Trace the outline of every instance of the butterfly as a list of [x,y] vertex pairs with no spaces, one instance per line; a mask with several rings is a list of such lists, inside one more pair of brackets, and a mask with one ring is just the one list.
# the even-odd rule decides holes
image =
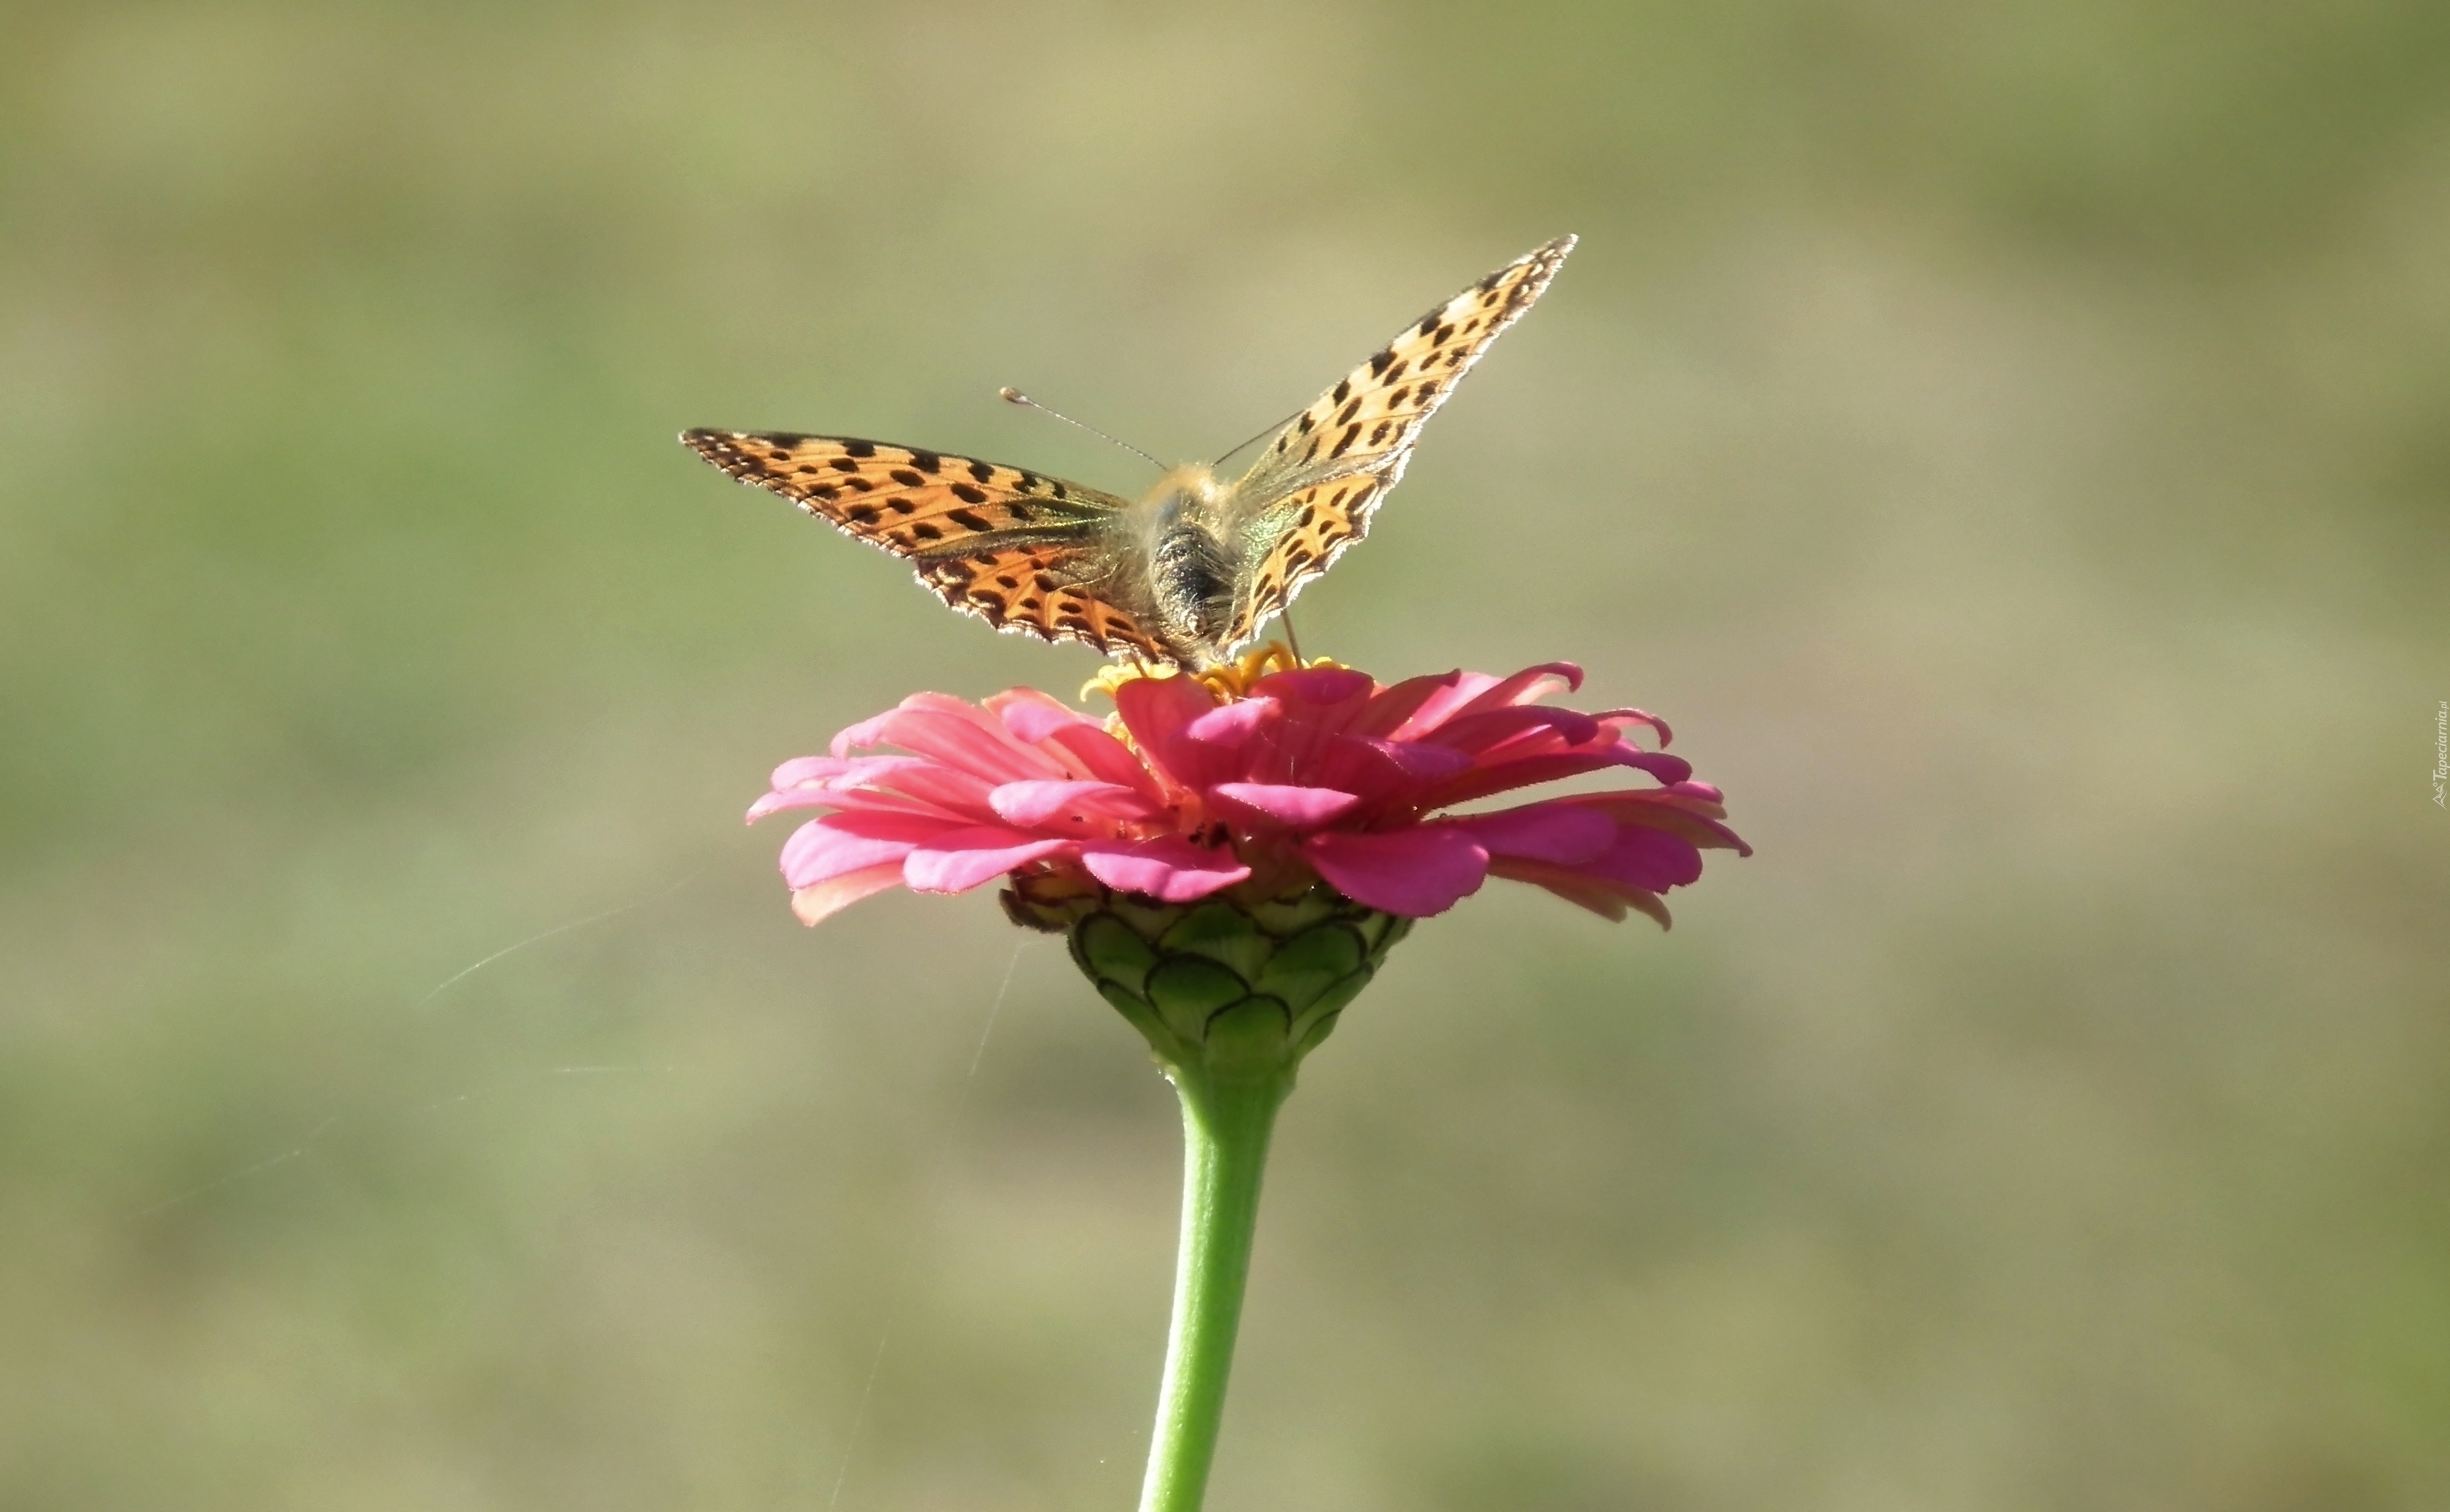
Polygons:
[[1375,509],[1402,475],[1422,425],[1488,346],[1541,295],[1577,240],[1565,235],[1498,269],[1412,323],[1279,430],[1238,480],[1223,481],[1209,463],[1174,467],[1138,502],[1025,469],[873,440],[787,433],[690,429],[680,439],[734,478],[786,496],[851,535],[903,557],[946,604],[1003,630],[1085,643],[1109,653],[1201,669],[1223,663],[1365,534]]

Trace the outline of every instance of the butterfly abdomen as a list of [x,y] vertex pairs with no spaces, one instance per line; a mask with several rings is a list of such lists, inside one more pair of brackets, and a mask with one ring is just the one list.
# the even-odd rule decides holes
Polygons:
[[1231,566],[1223,546],[1202,525],[1184,521],[1168,528],[1157,540],[1149,557],[1152,593],[1169,643],[1200,666],[1216,659],[1216,642],[1232,617],[1235,589]]

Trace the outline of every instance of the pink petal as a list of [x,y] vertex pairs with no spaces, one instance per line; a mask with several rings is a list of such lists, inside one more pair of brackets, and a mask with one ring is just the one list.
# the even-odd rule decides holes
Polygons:
[[1606,815],[1587,807],[1551,802],[1448,821],[1469,835],[1492,857],[1519,858],[1565,864],[1589,862],[1608,851],[1617,837],[1618,825]]
[[1689,842],[1662,830],[1632,825],[1620,826],[1615,842],[1605,853],[1574,868],[1587,875],[1606,878],[1657,893],[1698,881],[1703,864],[1699,850]]
[[1282,707],[1270,698],[1251,697],[1214,709],[1192,721],[1163,751],[1163,763],[1181,785],[1196,789],[1218,783],[1258,776],[1262,766],[1275,767],[1274,743],[1260,738],[1263,730],[1282,720]]
[[768,792],[755,801],[746,814],[746,822],[752,824],[775,812],[807,807],[841,807],[832,796],[820,787],[810,786],[800,788]]
[[1040,745],[1058,731],[1078,727],[1098,727],[1099,723],[1040,690],[1018,687],[982,700],[983,707],[996,715],[1012,736],[1026,745]]
[[1405,723],[1392,732],[1393,738],[1410,740],[1422,738],[1438,727],[1488,689],[1497,685],[1498,678],[1466,669],[1451,673],[1452,682],[1433,692]]
[[875,747],[887,742],[885,731],[891,721],[902,711],[898,708],[881,713],[846,728],[836,734],[829,746],[831,756],[838,759],[847,757],[852,750]]
[[1097,725],[1086,724],[1054,732],[1048,739],[1047,746],[1060,751],[1088,778],[1130,786],[1161,803],[1163,792],[1154,773],[1136,752]]
[[906,696],[894,708],[838,733],[830,748],[833,756],[845,756],[849,748],[904,743],[894,731],[906,715],[918,713],[967,723],[1001,737],[1003,731],[989,719],[986,712],[948,694],[923,690]]
[[1375,681],[1367,674],[1350,669],[1315,668],[1270,674],[1254,685],[1254,691],[1289,702],[1317,707],[1330,707],[1368,698],[1375,689]]
[[[990,799],[993,784],[973,774],[919,758],[879,758],[875,766],[860,775],[860,787],[875,791],[896,794],[933,809],[978,823],[992,821]],[[832,791],[843,792],[846,779],[837,779]]]
[[917,845],[956,830],[959,826],[940,820],[904,815],[865,813],[829,815],[804,824],[784,843],[779,861],[786,883],[795,889],[810,886],[838,875],[881,864],[901,863]]
[[796,788],[810,783],[826,781],[857,766],[858,761],[830,756],[805,756],[787,761],[775,768],[769,780],[769,786],[777,792]]
[[1662,719],[1637,708],[1626,708],[1600,712],[1593,716],[1605,725],[1621,728],[1635,726],[1643,726],[1652,729],[1658,736],[1658,744],[1662,747],[1672,743],[1672,730]]
[[920,816],[954,825],[978,823],[985,816],[956,812],[891,793],[856,788],[831,791],[805,791],[791,794],[768,795],[750,810],[751,823],[777,811],[816,806],[850,812],[889,813]]
[[1172,766],[1171,754],[1184,728],[1217,706],[1207,687],[1185,675],[1162,677],[1138,677],[1127,682],[1115,693],[1118,708],[1137,746],[1153,763],[1179,782],[1183,781]]
[[1457,717],[1489,708],[1532,704],[1551,691],[1578,691],[1585,678],[1582,669],[1573,663],[1558,662],[1532,667],[1494,683],[1453,712]]
[[1719,819],[1723,810],[1714,802],[1706,802],[1677,789],[1652,789],[1571,795],[1554,802],[1573,804],[1607,813],[1621,824],[1659,829],[1682,838],[1698,848],[1729,848],[1745,857],[1752,854],[1751,847]]
[[1060,763],[1037,748],[1021,745],[981,712],[962,705],[960,712],[906,707],[888,716],[884,733],[889,742],[960,771],[992,783],[1033,778],[1060,778],[1065,775]]
[[1365,711],[1347,728],[1350,734],[1384,737],[1392,736],[1429,701],[1457,687],[1463,674],[1459,671],[1412,678],[1380,690],[1371,699]]
[[1312,781],[1320,753],[1343,737],[1347,729],[1367,712],[1376,684],[1365,674],[1337,669],[1314,669],[1263,678],[1254,688],[1254,695],[1273,699],[1284,712],[1281,721],[1268,734],[1268,748],[1259,761],[1246,764],[1247,774],[1255,779],[1306,783]]
[[1404,738],[1418,739],[1438,728],[1452,718],[1488,708],[1531,702],[1552,690],[1579,688],[1583,674],[1576,665],[1561,662],[1533,667],[1503,680],[1475,672],[1457,672],[1455,685],[1424,702],[1417,713],[1394,733]]
[[899,884],[903,879],[903,867],[900,863],[888,863],[838,876],[808,887],[793,891],[792,909],[805,924],[813,926],[854,901]]
[[1206,793],[1212,807],[1231,820],[1265,828],[1311,829],[1327,824],[1350,813],[1362,803],[1358,795],[1327,787],[1249,783],[1230,783],[1214,785]]
[[1594,718],[1573,710],[1535,706],[1486,709],[1458,715],[1426,739],[1438,746],[1473,752],[1486,751],[1536,731],[1573,746],[1586,745],[1598,736],[1603,727]]
[[1273,735],[1274,758],[1264,764],[1252,764],[1247,774],[1254,778],[1305,782],[1316,751],[1366,713],[1376,685],[1367,674],[1348,669],[1321,668],[1275,674],[1261,679],[1252,688],[1251,696],[1272,700],[1283,709],[1283,720]]
[[929,691],[923,691],[906,696],[899,707],[904,710],[930,712],[961,720],[976,727],[985,733],[1001,741],[1010,739],[1009,731],[990,709],[948,694]]
[[1343,894],[1372,908],[1408,917],[1424,917],[1440,913],[1481,887],[1488,866],[1488,854],[1467,834],[1449,824],[1365,834],[1328,831],[1305,841],[1302,852],[1323,878]]
[[1029,862],[1073,847],[1076,843],[1060,839],[1044,839],[996,826],[979,826],[947,832],[911,851],[904,863],[904,880],[914,891],[946,893],[960,892],[984,883]]
[[1443,807],[1529,785],[1626,766],[1650,772],[1665,781],[1679,780],[1691,769],[1678,758],[1642,750],[1621,741],[1605,745],[1496,763],[1485,762],[1469,771],[1436,785],[1420,800],[1425,807]]
[[1027,781],[1004,784],[994,789],[989,799],[995,813],[1006,823],[1024,829],[1038,829],[1053,825],[1069,825],[1086,834],[1093,824],[1105,833],[1105,827],[1118,821],[1148,819],[1159,812],[1158,806],[1134,788],[1115,784],[1093,782]]
[[1612,921],[1622,920],[1629,907],[1643,912],[1666,929],[1672,922],[1667,909],[1656,893],[1605,879],[1598,879],[1548,863],[1518,860],[1492,860],[1490,875],[1533,884]]
[[1084,866],[1098,881],[1119,891],[1145,894],[1168,902],[1188,902],[1213,894],[1249,878],[1251,868],[1238,863],[1230,847],[1199,847],[1179,837],[1169,836],[1138,843],[1092,842],[1079,846]]
[[745,818],[751,824],[772,813],[788,809],[832,805],[830,791],[835,782],[855,781],[858,773],[879,759],[871,758],[846,759],[811,756],[792,759],[776,767],[770,779],[770,790],[752,804]]
[[[813,806],[860,807],[931,810],[975,822],[990,817],[986,806],[987,785],[977,779],[920,757],[884,756],[837,761],[827,758],[808,758],[835,768],[831,776],[819,775],[819,767],[801,768],[807,774],[788,788],[781,785],[757,801],[747,814],[751,823],[776,811]],[[892,791],[899,795],[881,804],[868,795]]]
[[1272,699],[1255,697],[1240,700],[1214,708],[1193,720],[1181,732],[1182,738],[1217,747],[1237,748],[1251,738],[1263,724],[1280,715],[1281,706]]
[[1319,756],[1307,777],[1312,784],[1355,792],[1374,805],[1409,798],[1471,769],[1472,760],[1468,754],[1435,746],[1346,735],[1333,740]]

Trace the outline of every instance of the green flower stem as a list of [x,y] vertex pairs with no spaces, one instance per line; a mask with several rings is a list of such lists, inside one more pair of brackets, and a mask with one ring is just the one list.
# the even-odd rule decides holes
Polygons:
[[1181,1238],[1169,1347],[1140,1512],[1199,1512],[1216,1444],[1255,1230],[1262,1177],[1275,1114],[1294,1082],[1292,1064],[1218,1066],[1212,1062],[1172,1065],[1168,1070],[1181,1098],[1185,1132],[1185,1179]]
[[1066,933],[1074,960],[1105,999],[1143,1036],[1182,1098],[1187,1171],[1174,1318],[1140,1512],[1199,1512],[1216,1444],[1255,1227],[1262,1174],[1274,1121],[1303,1056],[1322,1042],[1412,921],[1366,908],[1319,882],[1296,879],[1289,889],[1254,881],[1195,903],[1176,904],[1110,890],[1082,872],[1019,872],[1001,899],[1009,916],[1024,927]]

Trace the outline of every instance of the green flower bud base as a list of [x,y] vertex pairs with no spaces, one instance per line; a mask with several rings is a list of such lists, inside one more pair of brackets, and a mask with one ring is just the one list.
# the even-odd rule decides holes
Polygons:
[[1371,910],[1315,882],[1288,891],[1250,893],[1250,884],[1189,904],[1167,904],[1143,896],[1115,893],[1079,872],[1052,871],[1020,876],[1001,899],[1017,923],[1067,935],[1073,959],[1104,998],[1140,1032],[1164,1065],[1290,1069],[1329,1035],[1343,1008],[1370,980],[1390,949],[1408,933],[1413,921]]
[[1413,921],[1363,907],[1315,882],[1288,891],[1245,884],[1198,902],[1179,905],[1111,891],[1079,871],[1051,870],[1018,875],[1001,900],[1017,923],[1067,936],[1074,960],[1095,986],[1147,1039],[1183,1102],[1186,1160],[1183,1221],[1172,1331],[1140,1512],[1198,1512],[1213,1460],[1254,1232],[1262,1173],[1276,1110],[1292,1089],[1300,1059],[1320,1042]]

